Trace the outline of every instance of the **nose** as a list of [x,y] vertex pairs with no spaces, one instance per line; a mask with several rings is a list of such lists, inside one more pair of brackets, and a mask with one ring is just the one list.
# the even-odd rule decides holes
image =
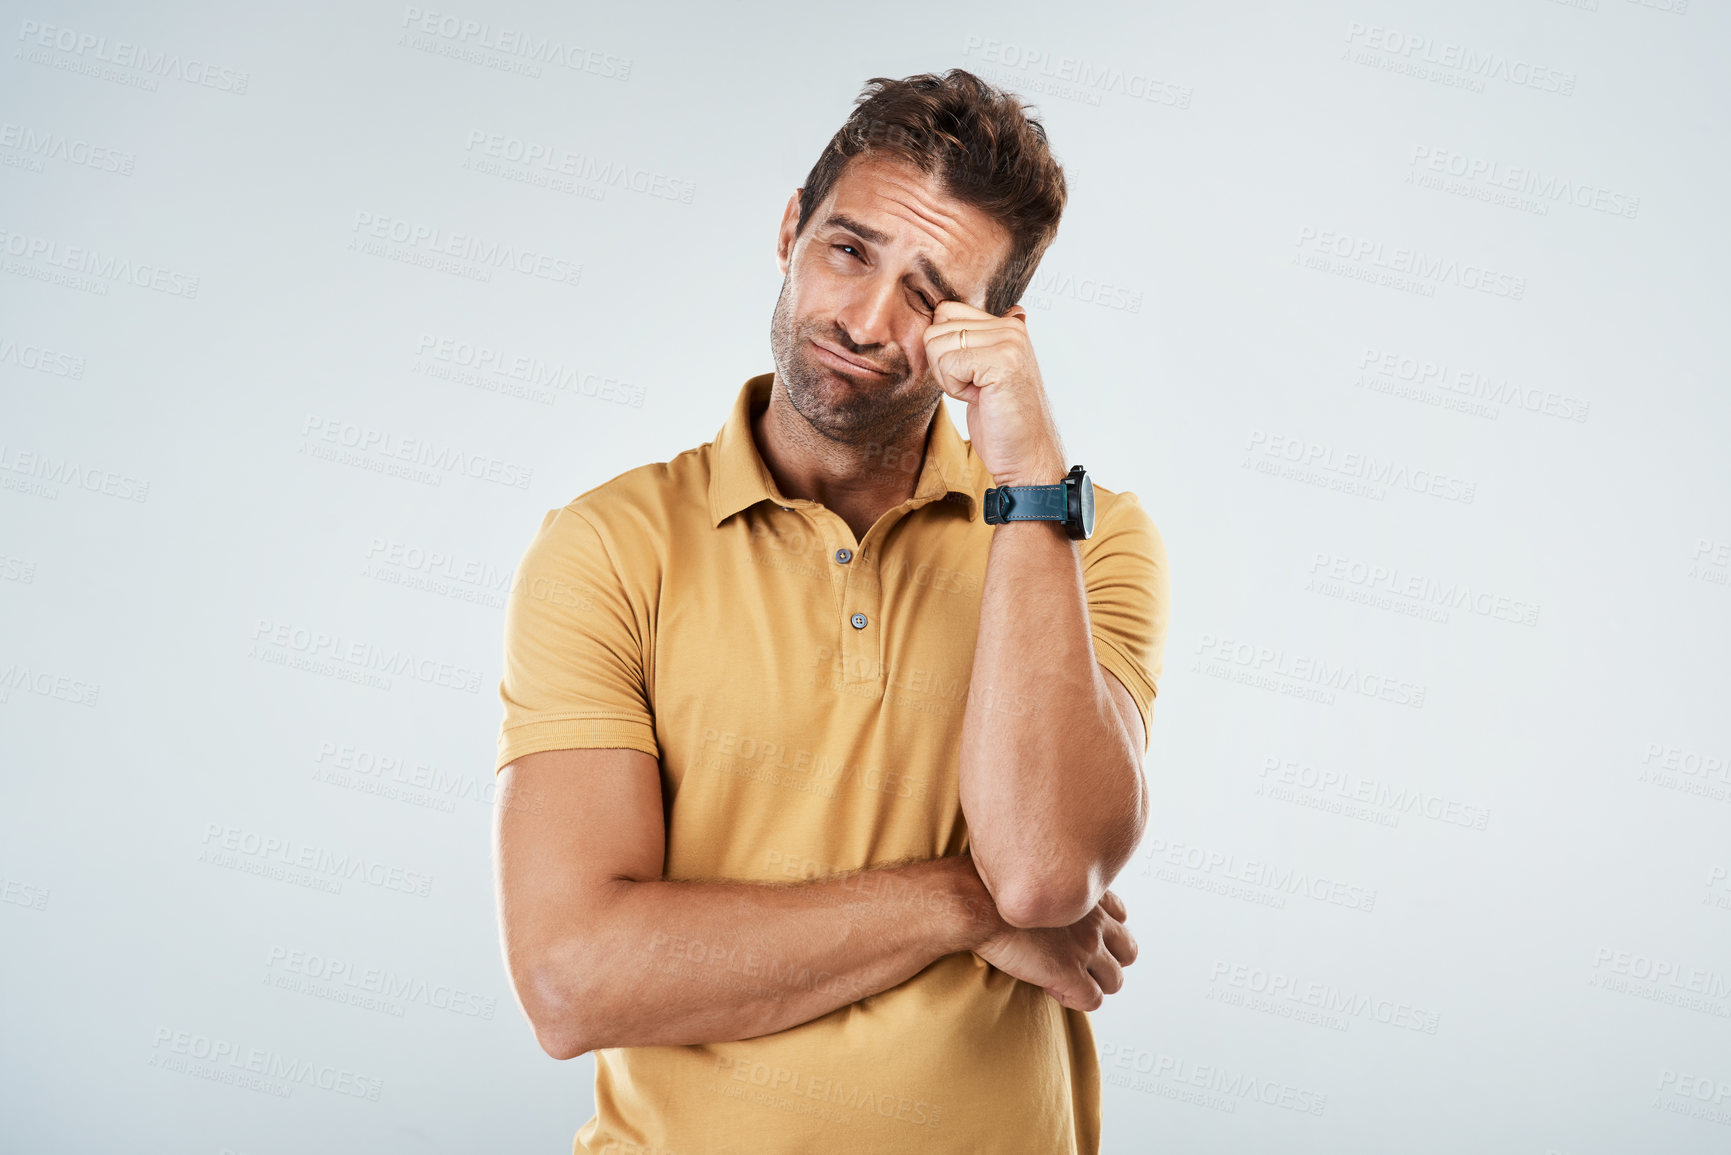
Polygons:
[[856,347],[863,349],[889,344],[893,338],[893,325],[896,312],[896,286],[892,277],[875,276],[855,281],[856,289],[836,315],[836,322],[843,332]]

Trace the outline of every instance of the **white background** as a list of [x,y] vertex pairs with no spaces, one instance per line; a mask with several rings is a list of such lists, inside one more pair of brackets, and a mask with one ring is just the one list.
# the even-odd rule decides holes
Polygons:
[[[28,1152],[563,1151],[591,1110],[592,1057],[559,1065],[539,1051],[508,990],[494,924],[489,835],[503,590],[542,513],[626,469],[710,440],[745,378],[768,370],[776,221],[867,78],[967,67],[1033,101],[1073,182],[1062,230],[1024,304],[1068,448],[1106,487],[1136,491],[1168,542],[1173,619],[1148,761],[1154,816],[1138,857],[1117,881],[1144,952],[1093,1022],[1103,1051],[1106,1152],[1707,1152],[1731,1149],[1730,475],[1725,360],[1726,18],[1720,6],[1671,0],[1226,5],[472,5],[419,20],[402,4],[6,4],[0,86],[0,937],[0,1146]],[[536,184],[523,164],[482,165],[491,137],[541,146],[598,179]],[[438,256],[432,245],[515,246],[575,283]],[[563,386],[520,397],[509,374],[461,366],[481,348],[556,371]],[[259,873],[300,855],[361,866],[330,891]],[[483,46],[503,28],[570,46],[577,68]],[[233,1083],[255,1051],[305,1077]],[[372,1007],[325,996],[362,997],[373,973],[399,987]],[[394,452],[465,462],[390,473]],[[413,673],[366,671],[409,654]]]

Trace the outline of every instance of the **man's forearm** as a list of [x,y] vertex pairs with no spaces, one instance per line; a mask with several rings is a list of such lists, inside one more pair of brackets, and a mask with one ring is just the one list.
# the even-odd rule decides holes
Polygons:
[[1067,925],[1088,909],[1133,852],[1145,813],[1139,759],[1117,711],[1093,647],[1078,547],[1055,523],[1031,522],[997,527],[990,546],[960,759],[960,801],[969,824],[971,845],[980,873],[1009,921],[1017,925]]
[[583,924],[549,947],[537,972],[533,996],[542,1014],[561,1018],[550,1033],[567,1040],[572,1054],[605,1047],[688,1044],[749,1038],[786,1029],[901,983],[943,955],[971,949],[1003,925],[968,855],[909,862],[793,884],[675,881],[622,881],[584,912]]

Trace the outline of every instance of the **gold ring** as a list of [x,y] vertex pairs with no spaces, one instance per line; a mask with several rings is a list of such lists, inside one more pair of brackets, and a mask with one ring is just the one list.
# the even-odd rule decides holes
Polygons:
[[960,348],[964,351],[967,347],[967,331],[965,328],[960,331]]

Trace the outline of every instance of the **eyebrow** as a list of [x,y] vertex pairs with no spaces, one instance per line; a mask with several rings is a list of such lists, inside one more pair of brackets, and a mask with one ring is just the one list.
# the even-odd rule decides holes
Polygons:
[[[888,244],[890,239],[887,235],[844,214],[830,214],[823,223],[825,228],[838,228],[855,234],[868,243],[879,245]],[[941,298],[966,303],[964,296],[956,290],[928,258],[922,253],[915,256],[916,264],[920,271],[940,294]]]

